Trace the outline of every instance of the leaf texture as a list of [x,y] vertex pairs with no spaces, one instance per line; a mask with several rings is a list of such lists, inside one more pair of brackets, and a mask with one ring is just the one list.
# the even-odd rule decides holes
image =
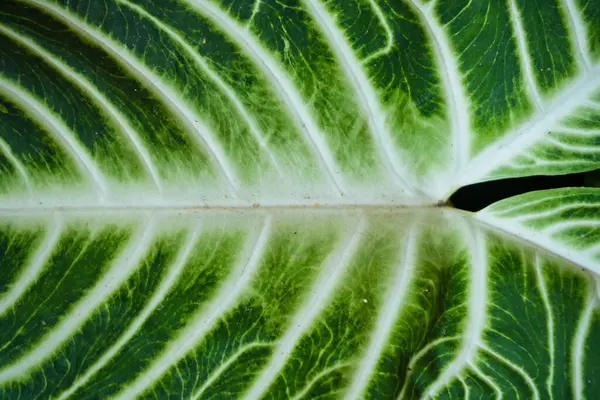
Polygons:
[[588,171],[599,167],[600,103],[600,4],[592,0],[505,1],[261,0],[5,0],[0,7],[0,285],[0,398],[146,398],[345,399],[508,398],[544,399],[593,398],[600,388],[600,309],[599,189],[565,189],[531,193],[502,201],[474,214],[439,206],[460,186],[494,179]]
[[3,183],[2,202],[7,208],[26,199],[35,205],[76,207],[95,206],[249,205],[366,204],[432,204],[442,201],[458,187],[486,180],[537,174],[562,174],[597,168],[596,143],[600,77],[596,51],[598,6],[564,0],[544,6],[542,14],[530,11],[529,3],[510,0],[507,4],[405,1],[392,4],[373,0],[355,3],[311,0],[289,3],[224,3],[198,0],[71,2],[28,0],[7,2],[0,17],[2,68],[0,77]]
[[244,398],[299,398],[330,397],[363,398],[490,397],[496,392],[512,398],[569,398],[597,391],[594,351],[600,319],[597,277],[572,266],[548,252],[522,244],[474,222],[470,217],[443,210],[347,212],[321,210],[290,212],[289,211],[205,212],[80,216],[55,213],[27,219],[4,217],[1,230],[4,267],[9,272],[2,280],[5,290],[0,298],[2,334],[0,381],[3,397],[109,398],[166,397],[175,393],[182,398],[210,398],[225,395]]

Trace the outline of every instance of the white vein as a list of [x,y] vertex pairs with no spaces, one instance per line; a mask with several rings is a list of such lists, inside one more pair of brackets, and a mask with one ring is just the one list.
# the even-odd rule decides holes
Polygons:
[[587,73],[576,80],[551,103],[533,116],[529,120],[517,128],[507,133],[500,139],[481,152],[460,171],[456,185],[463,186],[479,181],[495,169],[510,161],[513,157],[520,153],[549,132],[559,123],[560,119],[573,113],[580,104],[592,95],[600,85],[600,66],[595,66]]
[[585,382],[584,384],[585,374],[583,366],[586,352],[585,346],[587,337],[590,331],[590,327],[594,310],[596,304],[595,293],[592,291],[588,297],[585,309],[578,323],[572,349],[572,356],[571,363],[573,370],[572,378],[573,390],[573,398],[578,400],[585,398],[584,393]]
[[0,136],[0,152],[2,152],[18,172],[21,177],[30,196],[33,196],[33,188],[26,169],[19,159],[13,154],[12,150],[8,144]]
[[369,0],[369,3],[385,32],[386,36],[386,43],[385,47],[371,54],[363,60],[363,64],[366,64],[374,59],[375,59],[390,52],[393,46],[394,40],[394,35],[388,23],[386,18],[381,9],[375,0]]
[[32,256],[27,262],[26,266],[18,276],[15,282],[11,285],[9,290],[0,297],[0,317],[4,315],[27,291],[39,277],[50,257],[55,249],[62,232],[62,218],[57,214],[54,219],[54,223],[48,227],[44,238]]
[[268,347],[272,345],[269,343],[250,343],[241,347],[232,355],[224,362],[221,363],[218,368],[211,372],[211,373],[200,388],[191,396],[190,400],[195,400],[200,399],[205,390],[209,388],[229,367],[237,361],[237,359],[247,351],[255,348]]
[[165,347],[162,353],[155,358],[152,363],[115,397],[116,399],[127,400],[137,397],[158,381],[160,377],[198,344],[237,303],[239,298],[249,287],[256,271],[258,270],[265,250],[268,244],[272,229],[272,221],[271,216],[266,216],[260,232],[252,232],[248,235],[251,239],[244,250],[243,255],[226,280],[221,285],[212,300],[201,306],[200,310],[191,320]]
[[262,0],[255,0],[253,5],[251,17],[249,19],[247,24],[248,26],[251,25],[255,17],[258,13],[260,11],[260,7],[262,2]]
[[551,137],[546,137],[545,140],[548,143],[558,147],[564,149],[576,152],[587,153],[596,153],[600,152],[597,146],[573,145],[566,143]]
[[560,126],[553,131],[558,134],[574,135],[589,136],[596,135],[600,135],[600,130],[588,129],[584,130],[584,129],[575,128],[562,126]]
[[590,69],[592,65],[589,53],[589,49],[587,39],[587,35],[585,22],[581,16],[573,0],[563,0],[562,5],[565,10],[569,26],[571,32],[568,36],[571,38],[573,47],[577,55],[577,59],[582,68],[586,70]]
[[402,388],[397,398],[399,400],[406,398],[406,392],[409,388],[410,378],[413,373],[415,364],[432,349],[436,346],[443,343],[451,341],[458,341],[462,340],[462,336],[453,336],[451,337],[442,337],[434,340],[430,342],[420,350],[411,357],[407,365],[407,372],[405,380]]
[[509,0],[510,6],[510,16],[517,42],[517,46],[519,53],[519,57],[521,68],[522,69],[527,90],[529,96],[538,110],[542,107],[543,102],[538,89],[532,64],[532,59],[529,53],[526,35],[522,23],[520,11],[519,11],[515,0]]
[[159,191],[162,193],[162,185],[160,181],[159,175],[144,144],[136,130],[131,126],[127,120],[95,86],[81,75],[74,71],[67,65],[39,46],[30,39],[0,24],[0,31],[11,37],[40,55],[46,61],[52,64],[60,73],[69,78],[94,100],[96,105],[104,111],[122,130],[131,143]]
[[393,174],[399,186],[410,192],[415,192],[415,185],[406,180],[410,175],[405,164],[400,160],[394,151],[396,147],[386,123],[386,112],[382,109],[376,93],[369,80],[362,69],[360,64],[342,33],[330,16],[330,14],[318,0],[305,0],[309,12],[317,22],[329,42],[330,47],[337,57],[357,96],[360,105],[367,118],[370,130],[381,158],[386,166]]
[[261,398],[277,377],[301,339],[313,326],[314,322],[328,303],[334,291],[338,286],[358,249],[367,225],[366,216],[362,215],[356,229],[345,239],[323,264],[321,268],[322,272],[316,279],[314,288],[310,290],[311,295],[305,303],[301,305],[292,318],[287,330],[284,335],[280,338],[269,362],[262,370],[251,386],[242,397],[246,400],[257,400]]
[[600,210],[600,205],[597,204],[583,203],[576,202],[552,208],[548,210],[536,213],[526,213],[526,214],[513,217],[513,220],[520,222],[531,222],[540,218],[555,216],[559,218],[558,214],[568,210],[575,210],[579,209],[588,208],[592,210],[596,209]]
[[222,172],[231,187],[237,189],[239,181],[232,165],[222,147],[208,126],[204,124],[201,117],[178,95],[176,90],[163,81],[156,73],[147,67],[123,46],[113,40],[101,31],[89,25],[65,9],[41,0],[23,0],[42,7],[70,26],[74,28],[108,52],[114,55],[114,60],[120,64],[138,78],[146,82],[148,86],[174,114],[179,116],[182,123],[195,133],[193,137],[197,139],[200,145],[205,148],[216,165]]
[[242,27],[228,14],[208,1],[192,0],[184,0],[196,10],[219,26],[233,40],[239,45],[241,51],[245,52],[263,72],[273,87],[276,94],[286,106],[292,116],[298,130],[317,155],[325,170],[339,194],[347,192],[345,183],[337,171],[338,167],[323,134],[312,117],[302,98],[287,75],[278,64],[261,45],[253,33]]
[[539,391],[535,383],[531,377],[527,372],[517,365],[510,361],[487,346],[481,345],[480,347],[486,352],[502,363],[510,369],[514,371],[523,378],[532,391],[534,400],[539,400],[540,396]]
[[[540,159],[534,158],[536,164],[532,165],[525,164],[523,165],[517,165],[511,162],[509,167],[514,170],[521,171],[526,171],[525,176],[537,175],[536,173],[530,171],[544,171],[538,174],[543,174],[546,170],[542,167],[551,166],[556,166],[558,162],[552,161],[541,161]],[[580,159],[579,161],[560,162],[560,165],[564,167],[574,167],[574,166],[579,168],[583,165],[589,165],[595,163],[591,160]],[[515,176],[509,175],[504,174],[498,175],[494,175],[494,180],[497,179],[512,178]]]
[[589,220],[584,219],[580,220],[558,221],[544,230],[544,232],[549,235],[554,235],[566,229],[573,228],[592,228],[590,229],[600,228],[600,221],[594,220]]
[[455,167],[457,172],[467,163],[470,151],[470,135],[469,100],[464,91],[461,74],[449,40],[449,36],[438,22],[434,14],[435,8],[424,5],[416,0],[406,0],[419,13],[433,43],[436,62],[438,69],[442,73],[441,80],[446,95],[449,108],[448,115],[452,123],[452,137]]
[[377,320],[374,332],[370,335],[371,340],[360,362],[360,366],[351,380],[352,384],[348,389],[345,396],[345,400],[351,400],[363,398],[363,393],[367,388],[372,376],[376,371],[378,361],[387,345],[401,311],[401,306],[409,292],[409,286],[413,276],[416,264],[416,247],[417,233],[414,226],[407,228],[407,233],[404,242],[401,247],[403,255],[401,263],[395,269],[395,277],[392,285],[390,286]]
[[486,375],[475,365],[470,362],[468,364],[469,368],[473,371],[474,374],[490,386],[495,393],[498,400],[500,400],[504,397],[501,390],[493,380]]
[[486,243],[482,232],[476,226],[470,226],[472,239],[467,240],[471,260],[470,271],[467,312],[468,318],[465,322],[464,333],[461,344],[454,359],[445,368],[435,381],[430,384],[423,397],[430,397],[434,398],[437,393],[455,377],[459,376],[466,366],[475,358],[485,326],[487,316],[486,312],[487,306],[488,284],[487,286],[488,265]]
[[61,119],[57,118],[46,106],[41,103],[33,96],[0,75],[0,87],[9,98],[20,106],[25,113],[38,121],[43,128],[54,136],[56,140],[62,143],[63,147],[74,160],[84,174],[88,175],[95,188],[101,195],[104,198],[108,192],[108,186],[106,178],[87,151],[76,138],[76,134],[68,128]]
[[74,71],[69,66],[25,36],[12,30],[10,28],[0,24],[0,31],[39,55],[46,61],[51,64],[64,76],[68,78],[79,87],[94,100],[96,105],[101,109],[121,128],[125,135],[131,143],[159,191],[162,193],[162,187],[158,173],[152,162],[151,157],[135,129],[131,126],[127,120],[94,85],[81,75]]
[[183,245],[180,249],[173,263],[159,285],[157,289],[146,305],[127,328],[124,332],[108,350],[91,366],[81,375],[77,379],[71,386],[57,397],[58,400],[62,400],[71,396],[82,386],[86,383],[112,359],[129,341],[140,329],[148,318],[157,308],[178,281],[189,257],[195,248],[201,228],[197,225],[188,235]]
[[301,391],[297,392],[291,400],[298,400],[305,399],[305,397],[309,392],[314,385],[316,383],[322,378],[335,371],[350,366],[347,364],[338,364],[324,369],[310,379],[310,381],[305,385]]
[[555,354],[554,331],[554,326],[553,311],[551,305],[542,270],[541,260],[537,253],[535,256],[535,268],[537,284],[540,292],[546,313],[547,323],[548,349],[550,361],[548,367],[548,377],[546,381],[546,386],[550,399],[553,400],[553,392],[552,388],[554,383],[554,372],[555,364],[554,366]]
[[573,194],[565,196],[562,193],[557,195],[548,195],[547,197],[537,198],[528,202],[522,202],[516,203],[511,206],[510,207],[506,206],[497,210],[493,210],[485,209],[479,212],[484,215],[484,213],[492,215],[492,213],[494,217],[513,218],[509,214],[513,214],[518,211],[524,213],[528,214],[529,212],[523,210],[526,210],[532,206],[536,205],[553,200],[559,199],[564,200],[569,197],[573,197],[576,199],[580,197],[580,194]]
[[[461,340],[461,336],[453,336],[449,337],[442,337],[434,340],[430,342],[420,350],[412,356],[408,363],[408,367],[409,371],[414,369],[415,364],[432,349],[436,346],[443,343],[451,341],[457,341]],[[404,387],[399,398],[403,398],[404,391],[407,387]],[[408,376],[412,375],[410,372],[406,375]]]
[[596,273],[600,273],[600,265],[588,253],[575,249],[569,248],[564,241],[560,241],[550,236],[568,227],[592,226],[596,227],[598,223],[587,221],[575,221],[565,222],[555,227],[549,227],[542,231],[530,229],[518,223],[511,219],[496,218],[488,213],[479,213],[475,215],[479,221],[483,222],[494,228],[538,246],[549,252],[559,256]]
[[465,392],[464,397],[466,399],[470,399],[470,391],[469,387],[466,383],[464,379],[461,377],[456,378],[460,381],[463,387]]
[[46,333],[40,341],[14,363],[4,367],[0,371],[0,384],[18,379],[47,360],[60,350],[62,345],[72,337],[101,304],[107,301],[111,296],[129,277],[138,267],[143,257],[146,253],[153,239],[155,224],[154,219],[147,219],[129,240],[127,247],[122,252],[112,263],[105,274],[99,280],[79,301],[72,306],[68,312],[53,329]]
[[120,3],[128,7],[148,19],[177,43],[181,46],[184,51],[193,59],[196,64],[222,91],[233,105],[246,124],[248,125],[250,132],[261,148],[266,153],[273,164],[281,175],[279,164],[275,156],[265,141],[263,133],[255,120],[234,91],[190,44],[182,38],[179,34],[156,18],[141,7],[126,0],[116,0]]

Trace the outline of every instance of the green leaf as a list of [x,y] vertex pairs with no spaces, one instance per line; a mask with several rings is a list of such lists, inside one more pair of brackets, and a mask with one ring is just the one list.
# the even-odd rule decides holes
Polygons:
[[478,213],[478,219],[532,244],[549,250],[565,259],[589,269],[596,273],[600,273],[600,191],[596,189],[557,189],[530,193],[501,201],[485,209]]
[[600,189],[568,188],[530,193],[503,200],[473,215],[448,206],[448,196],[464,185],[503,178],[591,171],[600,167],[600,4],[591,0],[505,1],[330,0],[248,1],[202,0],[5,0],[0,11],[0,279],[0,398],[282,398],[303,399],[326,398],[511,398],[544,399],[593,398],[600,389]]

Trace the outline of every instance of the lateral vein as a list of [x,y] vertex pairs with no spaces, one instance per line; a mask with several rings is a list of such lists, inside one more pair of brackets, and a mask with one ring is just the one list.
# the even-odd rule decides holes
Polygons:
[[208,126],[206,126],[199,115],[189,107],[181,97],[159,77],[128,52],[99,30],[82,21],[68,11],[53,4],[49,4],[42,0],[22,0],[40,7],[52,14],[80,32],[92,41],[114,56],[114,60],[147,85],[175,115],[179,116],[180,120],[190,131],[194,132],[193,136],[208,153],[215,165],[222,173],[231,187],[235,190],[239,187],[239,179],[221,146]]
[[322,4],[317,0],[305,0],[309,11],[318,23],[329,42],[353,88],[359,100],[360,105],[367,118],[369,127],[380,156],[389,170],[393,173],[398,185],[409,192],[415,192],[416,188],[414,184],[410,183],[407,179],[410,174],[394,153],[395,146],[392,137],[386,125],[386,112],[381,108],[376,93],[347,42],[342,36]]
[[104,199],[109,191],[107,181],[104,175],[97,167],[92,158],[77,139],[75,133],[65,125],[63,121],[58,118],[31,94],[23,90],[0,75],[0,88],[4,89],[5,93],[13,101],[21,107],[23,111],[35,120],[60,143],[77,164],[82,172],[89,177],[96,190],[97,190]]
[[207,0],[185,0],[185,2],[229,34],[232,39],[240,46],[241,51],[245,52],[265,74],[277,95],[285,105],[294,120],[297,129],[319,158],[321,164],[336,190],[337,194],[340,195],[347,191],[347,187],[338,170],[339,168],[331,152],[322,132],[310,114],[302,98],[287,75],[278,64],[261,46],[250,31],[241,27],[224,11]]
[[447,35],[442,26],[438,23],[434,14],[435,8],[420,4],[417,0],[405,0],[420,15],[432,41],[437,65],[443,76],[441,80],[447,99],[449,108],[448,116],[452,124],[452,149],[453,147],[456,173],[467,163],[470,151],[470,135],[469,100],[463,88],[462,77]]
[[96,105],[104,111],[117,125],[121,127],[126,136],[132,144],[144,166],[150,175],[158,190],[162,193],[163,190],[159,174],[152,162],[150,156],[139,135],[126,119],[94,85],[82,76],[74,71],[67,65],[25,36],[16,32],[0,23],[0,31],[34,52],[51,64],[64,76],[69,78],[87,94],[95,100]]

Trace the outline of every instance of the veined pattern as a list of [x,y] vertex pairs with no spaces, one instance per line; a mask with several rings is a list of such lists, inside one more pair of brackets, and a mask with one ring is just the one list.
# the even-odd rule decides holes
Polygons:
[[593,398],[600,389],[600,230],[599,189],[567,189],[532,193],[499,202],[474,215],[438,206],[462,185],[500,178],[586,171],[600,167],[600,3],[593,0],[504,1],[406,0],[254,0],[4,0],[0,12],[0,398],[243,398],[247,399],[384,398]]
[[[585,378],[594,370],[594,356],[584,353],[596,341],[600,314],[597,282],[590,274],[571,267],[552,254],[524,246],[461,215],[443,210],[346,212],[320,210],[309,212],[276,211],[157,213],[85,215],[50,214],[27,219],[6,216],[2,221],[0,243],[8,273],[2,280],[1,310],[2,336],[0,382],[2,397],[108,398],[163,397],[175,394],[182,398],[210,398],[228,393],[237,398],[313,398],[317,396],[355,398],[415,398],[465,395],[462,381],[469,387],[469,396],[497,391],[510,398],[561,398],[595,390]],[[552,363],[562,356],[574,362]],[[563,287],[557,299],[555,285]]]
[[[10,1],[0,19],[0,34],[5,38],[0,79],[2,191],[0,201],[4,208],[16,207],[24,199],[34,206],[64,207],[115,206],[218,206],[342,204],[436,204],[462,185],[497,178],[588,170],[596,167],[600,72],[595,53],[597,12],[596,5],[557,0],[544,14],[546,24],[527,11],[530,5],[514,0],[502,6],[486,2],[458,4],[372,1],[354,5],[335,1],[308,0],[289,3],[227,5],[218,1],[174,0],[163,2],[119,0],[66,2],[43,0]],[[62,43],[51,39],[53,31],[61,31]],[[365,24],[374,26],[367,33],[357,27]],[[535,26],[535,38],[523,26]],[[36,137],[22,142],[23,135]]]

